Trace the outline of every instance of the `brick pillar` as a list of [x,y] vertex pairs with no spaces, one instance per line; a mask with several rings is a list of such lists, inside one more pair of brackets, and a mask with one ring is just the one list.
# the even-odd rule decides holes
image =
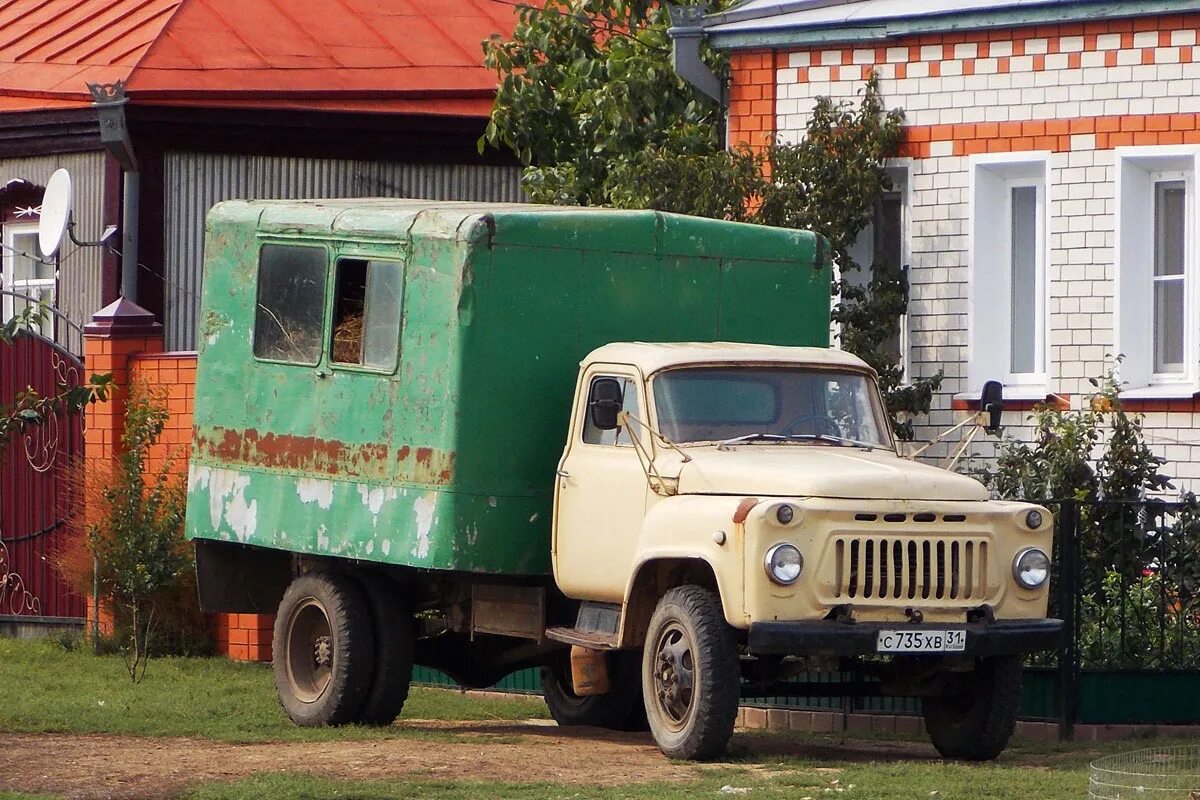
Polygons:
[[[109,473],[119,449],[129,382],[129,359],[136,353],[161,352],[163,348],[163,329],[150,312],[125,299],[120,299],[93,315],[93,321],[84,328],[84,367],[89,373],[100,374],[110,373],[114,381],[113,390],[107,402],[90,404],[85,411],[85,470],[89,480],[102,480],[101,476]],[[111,635],[113,621],[109,611],[102,607],[98,610],[100,635]],[[89,637],[95,629],[97,614],[93,598],[87,598],[87,632]],[[94,502],[90,492],[85,492],[85,521],[92,522],[100,513],[89,504]]]

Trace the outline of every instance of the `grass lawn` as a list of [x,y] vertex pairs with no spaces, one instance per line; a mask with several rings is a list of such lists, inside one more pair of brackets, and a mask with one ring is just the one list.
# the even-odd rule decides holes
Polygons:
[[[251,771],[238,780],[200,782],[164,796],[201,800],[231,800],[269,798],[402,798],[548,800],[669,800],[730,795],[775,800],[969,800],[980,797],[1001,800],[1079,800],[1087,795],[1087,763],[1103,754],[1176,743],[1167,741],[1059,745],[1015,743],[996,763],[978,765],[944,762],[928,756],[925,745],[895,745],[873,738],[747,732],[736,735],[729,758],[719,763],[685,767],[684,773],[647,749],[645,739],[609,743],[607,752],[642,758],[652,782],[603,787],[582,785],[577,771],[574,783],[555,772],[536,774],[516,770],[516,780],[529,773],[529,782],[490,782],[485,771],[450,774],[443,781],[427,769],[377,781],[327,778],[294,772]],[[472,763],[494,745],[512,746],[513,750],[491,750],[493,759],[507,760],[541,747],[565,748],[564,738],[543,728],[541,736],[518,734],[510,742],[433,729],[380,728],[299,729],[290,724],[276,702],[270,669],[263,665],[234,663],[221,659],[164,659],[152,661],[143,684],[131,686],[119,657],[94,657],[86,652],[65,652],[54,642],[0,639],[0,733],[93,733],[204,738],[236,743],[395,739],[411,750],[404,737],[431,739],[433,765],[439,764],[451,743],[461,755],[467,742]],[[490,698],[416,687],[404,712],[407,719],[516,720],[547,716],[540,698]],[[575,750],[553,750],[565,765],[597,770],[592,775],[614,774],[608,761],[587,759],[597,739],[575,737]],[[39,795],[0,793],[0,800],[28,800]],[[37,790],[39,786],[20,783],[12,788]],[[364,742],[364,749],[383,745]]]
[[[401,730],[353,726],[331,729],[294,727],[277,702],[270,665],[233,662],[223,658],[168,658],[152,660],[142,683],[135,686],[130,681],[119,656],[94,656],[86,650],[67,652],[50,640],[19,640],[0,638],[0,722],[0,731],[15,733],[103,733],[152,736],[191,736],[237,742],[294,741],[395,737]],[[481,698],[452,691],[414,687],[404,710],[404,719],[509,720],[549,717],[544,703],[539,697]]]

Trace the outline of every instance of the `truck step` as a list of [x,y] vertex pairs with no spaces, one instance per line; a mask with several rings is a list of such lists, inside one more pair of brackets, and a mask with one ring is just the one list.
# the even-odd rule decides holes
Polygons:
[[606,650],[615,649],[617,644],[617,633],[609,633],[562,626],[558,627],[550,627],[545,630],[545,636],[550,639],[595,650]]

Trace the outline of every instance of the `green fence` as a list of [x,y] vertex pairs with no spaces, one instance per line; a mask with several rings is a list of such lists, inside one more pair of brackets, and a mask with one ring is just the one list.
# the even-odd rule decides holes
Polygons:
[[[1097,724],[1191,724],[1200,718],[1200,671],[1159,672],[1104,670],[1085,670],[1080,673],[1078,722]],[[842,710],[896,714],[920,714],[920,700],[912,698],[880,697],[847,698],[835,697],[749,697],[743,701],[753,705],[806,710]],[[1058,674],[1056,668],[1033,668],[1026,669],[1021,714],[1022,719],[1055,721],[1058,717],[1060,708]],[[495,685],[494,690],[532,694],[540,694],[540,678],[538,669],[526,669],[511,674]],[[457,683],[440,671],[424,667],[415,667],[413,682],[434,686],[457,687]],[[837,683],[854,679],[849,673],[809,673],[804,680],[822,683]]]

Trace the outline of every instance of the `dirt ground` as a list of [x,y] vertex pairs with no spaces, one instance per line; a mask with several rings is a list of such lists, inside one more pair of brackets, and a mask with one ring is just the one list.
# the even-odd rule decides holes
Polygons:
[[[235,744],[184,738],[138,738],[104,735],[0,734],[0,752],[4,753],[4,767],[0,774],[0,789],[61,795],[73,798],[162,798],[175,796],[190,784],[219,780],[232,780],[259,773],[294,772],[363,780],[409,777],[431,780],[470,780],[485,774],[489,780],[528,783],[545,782],[594,785],[618,785],[648,782],[684,782],[698,778],[702,767],[667,761],[647,734],[621,734],[586,728],[561,729],[545,722],[465,723],[405,721],[396,739],[294,743]],[[792,742],[788,754],[819,757],[835,750],[838,758],[931,758],[933,749],[918,744],[861,742],[850,748],[797,747]],[[780,755],[780,741],[753,739],[750,756]]]

